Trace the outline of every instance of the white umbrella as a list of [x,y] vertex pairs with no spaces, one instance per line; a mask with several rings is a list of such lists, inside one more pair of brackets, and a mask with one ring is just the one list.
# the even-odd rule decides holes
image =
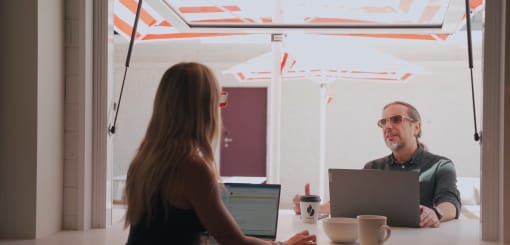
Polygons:
[[[284,45],[281,64],[282,68],[282,80],[308,79],[321,83],[326,83],[338,80],[366,80],[383,81],[406,82],[415,74],[423,71],[421,67],[380,51],[355,39],[334,37],[326,38],[318,41],[318,36],[303,35],[296,38],[289,37]],[[233,74],[240,82],[263,81],[268,81],[272,79],[273,54],[269,52],[233,66],[222,73]]]

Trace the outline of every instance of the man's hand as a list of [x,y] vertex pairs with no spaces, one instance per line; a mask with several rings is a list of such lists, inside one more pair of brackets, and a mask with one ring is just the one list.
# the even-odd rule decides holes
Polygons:
[[420,227],[432,227],[436,228],[440,226],[440,222],[434,210],[425,206],[421,205],[420,206]]
[[[300,214],[301,213],[300,206],[300,199],[301,195],[297,194],[296,194],[293,199],[293,207],[296,214]],[[306,195],[310,195],[310,184],[308,183],[306,183],[304,187],[305,191],[304,194]]]

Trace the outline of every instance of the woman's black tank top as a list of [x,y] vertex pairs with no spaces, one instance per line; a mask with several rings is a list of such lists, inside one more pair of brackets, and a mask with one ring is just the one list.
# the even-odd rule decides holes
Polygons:
[[157,195],[158,197],[153,199],[153,214],[149,224],[146,223],[147,217],[146,217],[138,224],[131,224],[127,245],[152,244],[163,244],[168,245],[172,244],[181,245],[196,245],[200,244],[200,239],[201,235],[205,230],[195,213],[193,209],[181,209],[174,207]]

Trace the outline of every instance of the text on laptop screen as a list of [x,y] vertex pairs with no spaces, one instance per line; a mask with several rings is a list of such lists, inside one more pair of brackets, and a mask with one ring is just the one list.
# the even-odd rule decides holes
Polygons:
[[252,236],[267,237],[273,237],[276,235],[280,190],[280,185],[232,184],[226,183],[224,191],[222,193],[222,199],[226,207],[239,225],[244,234]]

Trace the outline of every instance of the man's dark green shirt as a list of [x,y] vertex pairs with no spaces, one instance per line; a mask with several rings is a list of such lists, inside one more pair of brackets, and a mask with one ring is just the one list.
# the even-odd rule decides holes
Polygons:
[[382,158],[371,161],[364,165],[364,169],[374,169],[398,171],[415,171],[419,173],[420,193],[420,204],[429,207],[434,207],[438,204],[444,202],[450,202],[457,208],[456,217],[458,218],[461,206],[460,195],[456,183],[457,181],[455,168],[453,163],[450,159],[437,155],[431,153],[425,150],[420,146],[410,160],[404,163],[398,163],[392,154]]

